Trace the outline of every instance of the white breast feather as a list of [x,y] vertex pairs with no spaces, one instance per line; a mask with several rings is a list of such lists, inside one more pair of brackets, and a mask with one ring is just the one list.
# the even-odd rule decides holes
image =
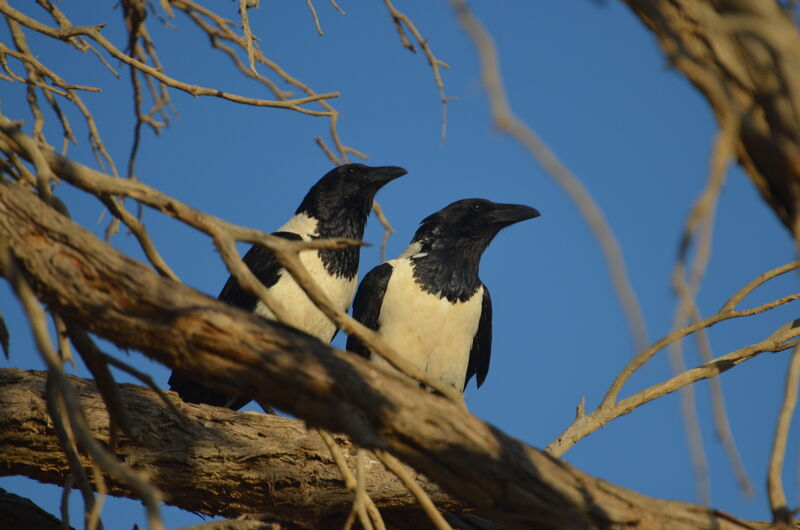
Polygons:
[[[400,258],[389,262],[394,268],[385,293],[379,318],[379,333],[397,352],[433,379],[449,384],[459,391],[463,390],[473,339],[477,331],[482,309],[483,286],[469,300],[452,304],[447,299],[423,292],[413,279],[412,267],[409,259]],[[375,356],[373,361],[384,366],[390,366],[384,360]]]
[[[270,293],[274,295],[292,316],[297,327],[303,331],[325,342],[330,341],[335,331],[336,327],[314,304],[285,270],[281,269],[279,281],[270,288]],[[317,281],[333,303],[344,311],[348,310],[353,298],[357,283],[357,278],[349,279],[330,276],[315,250],[310,250],[300,253],[300,259],[312,277]],[[302,213],[294,216],[277,231],[297,233],[305,242],[318,235],[316,220]],[[256,315],[274,320],[274,314],[259,300],[254,311]]]

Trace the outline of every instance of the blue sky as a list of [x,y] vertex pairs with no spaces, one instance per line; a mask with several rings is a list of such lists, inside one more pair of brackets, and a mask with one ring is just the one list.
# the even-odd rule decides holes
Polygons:
[[[471,196],[534,205],[543,216],[503,231],[484,255],[480,275],[493,294],[494,339],[491,369],[482,389],[467,388],[467,404],[476,415],[534,446],[543,447],[568,425],[582,396],[592,410],[616,374],[635,352],[596,241],[566,195],[519,145],[492,128],[474,49],[444,2],[398,2],[396,7],[409,15],[450,70],[442,72],[448,96],[459,98],[447,107],[447,140],[440,142],[441,106],[425,56],[404,50],[382,2],[339,2],[348,14],[343,17],[324,1],[316,4],[325,36],[319,37],[303,2],[265,2],[249,16],[264,53],[319,92],[340,91],[342,96],[332,102],[342,114],[339,130],[344,143],[370,155],[369,164],[404,166],[410,174],[382,189],[378,198],[398,233],[389,240],[389,257],[403,251],[420,219],[454,200]],[[496,40],[512,110],[535,129],[593,194],[619,238],[653,341],[669,331],[674,305],[669,280],[684,219],[707,178],[709,151],[717,126],[706,102],[679,73],[669,68],[655,40],[619,1],[509,2],[473,1],[472,5]],[[145,182],[193,206],[233,222],[271,232],[289,217],[310,185],[331,166],[312,139],[327,135],[328,121],[287,111],[255,108],[171,92],[180,115],[160,138],[145,129],[136,174]],[[638,409],[578,443],[564,458],[582,470],[653,497],[698,501],[676,394]],[[764,354],[722,375],[733,431],[757,494],[750,501],[741,495],[713,430],[707,384],[698,385],[698,405],[709,464],[712,506],[749,520],[769,519],[764,487],[770,443],[781,398],[788,354]],[[698,301],[704,314],[710,314],[752,277],[794,258],[790,238],[740,169],[733,167],[721,197],[712,259]],[[32,35],[29,42],[39,57],[71,82],[102,87],[102,94],[85,94],[113,158],[124,168],[133,124],[128,79],[115,80],[93,57]],[[254,97],[270,97],[259,84],[243,79],[225,57],[210,51],[206,40],[179,14],[174,31],[148,20],[162,60],[172,78]],[[144,219],[164,258],[185,283],[215,297],[228,275],[207,237],[149,210]],[[762,339],[797,314],[790,306],[746,321],[723,323],[710,330],[717,356]],[[18,306],[6,284],[0,285],[0,307],[11,330],[12,360],[0,360],[0,367],[42,368]],[[121,49],[120,13],[108,6],[61,5],[77,25],[110,22],[104,31]],[[105,225],[96,223],[104,208],[96,200],[62,185],[57,191],[78,221],[101,236]],[[58,514],[59,489],[19,478],[1,478],[0,485]],[[102,518],[112,527],[145,521],[139,502],[108,499]],[[634,376],[623,392],[624,396],[671,375],[665,351]],[[30,121],[21,85],[0,84],[2,111],[12,118]],[[787,276],[769,283],[745,301],[747,307],[797,290],[797,277]],[[792,430],[784,477],[790,505],[797,505],[798,435]],[[362,274],[379,262],[380,226],[372,217],[365,239],[375,244],[362,252]],[[165,385],[169,370],[135,353],[121,355]],[[77,160],[95,166],[78,116],[72,118],[81,144],[69,151]],[[197,523],[197,516],[172,508],[164,511],[169,527]],[[123,233],[111,241],[117,248],[140,257],[134,238]],[[699,363],[693,341],[686,341],[687,364]],[[217,4],[229,18],[236,18],[235,2]],[[52,116],[48,116],[51,142],[61,144]],[[73,494],[73,517],[80,513],[80,500]],[[9,43],[8,29],[3,25],[0,38]],[[25,11],[45,18],[32,4]]]

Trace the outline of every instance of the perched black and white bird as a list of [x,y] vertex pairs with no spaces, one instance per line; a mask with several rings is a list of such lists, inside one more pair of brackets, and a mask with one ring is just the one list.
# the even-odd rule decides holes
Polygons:
[[[361,164],[347,164],[333,169],[320,179],[309,191],[291,219],[272,235],[292,240],[309,240],[319,238],[344,237],[362,240],[365,226],[375,194],[383,185],[407,173],[405,169],[393,166],[371,167]],[[301,330],[325,342],[331,341],[337,330],[336,326],[316,307],[269,250],[253,244],[242,260],[291,315],[294,323]],[[349,310],[356,288],[360,252],[358,246],[341,250],[304,251],[300,255],[301,261],[333,303],[345,311]],[[248,399],[235,396],[228,396],[201,385],[175,369],[169,380],[170,389],[176,391],[184,401],[228,407],[237,410],[247,403]],[[256,296],[241,288],[235,278],[230,276],[217,299],[269,319],[274,319],[274,315]]]
[[[470,378],[476,374],[478,388],[483,383],[489,368],[492,333],[492,309],[489,291],[479,278],[480,259],[485,249],[500,230],[512,224],[539,216],[540,212],[528,206],[496,203],[483,199],[465,199],[453,203],[423,220],[410,245],[397,259],[389,261],[371,270],[360,284],[353,303],[354,318],[375,331],[402,356],[431,378],[463,392]],[[348,337],[347,349],[366,357],[372,355],[356,338]],[[381,357],[372,356],[373,361],[384,366],[390,366]]]

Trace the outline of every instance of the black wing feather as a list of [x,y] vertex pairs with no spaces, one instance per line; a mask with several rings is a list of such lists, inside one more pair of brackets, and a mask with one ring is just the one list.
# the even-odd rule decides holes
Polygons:
[[[198,383],[178,370],[174,370],[169,379],[170,389],[178,393],[184,401],[192,403],[201,403],[238,410],[249,402],[249,399],[227,395],[208,388]],[[265,248],[254,244],[242,259],[257,278],[268,288],[276,284],[281,275],[282,268],[272,252]],[[218,297],[219,300],[247,311],[253,311],[257,304],[258,298],[241,287],[231,274]],[[301,240],[301,236],[295,233],[285,232],[276,232],[271,235],[291,240]]]
[[492,310],[490,294],[488,289],[483,284],[483,290],[482,309],[477,332],[473,340],[466,377],[464,383],[465,389],[471,377],[476,374],[477,387],[480,388],[488,373],[490,361],[492,336]]
[[[378,322],[385,293],[393,268],[390,264],[385,263],[372,269],[363,279],[359,286],[353,302],[353,317],[365,326],[374,330],[378,330]],[[346,349],[367,358],[371,357],[370,352],[362,343],[352,336],[348,336]]]

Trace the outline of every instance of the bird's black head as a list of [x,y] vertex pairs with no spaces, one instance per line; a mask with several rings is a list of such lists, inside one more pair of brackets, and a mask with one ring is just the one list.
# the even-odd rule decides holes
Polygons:
[[[376,193],[383,185],[407,173],[405,169],[393,166],[371,167],[361,164],[348,164],[337,167],[326,174],[311,188],[298,208],[295,214],[305,214],[316,220],[317,236],[321,238],[344,237],[362,240],[366,222]],[[319,256],[330,274],[347,278],[354,278],[357,273],[360,253],[358,247],[351,247],[343,250],[319,250]]]
[[412,241],[410,256],[414,269],[414,278],[424,291],[445,298],[452,302],[469,300],[481,285],[478,273],[481,256],[490,242],[502,228],[527,219],[538,217],[540,213],[535,209],[528,206],[496,203],[483,199],[465,199],[453,203],[423,220]]
[[[349,237],[362,238],[363,229],[375,195],[380,188],[389,182],[407,173],[405,169],[394,166],[371,167],[361,164],[347,164],[335,168],[322,177],[309,191],[295,213],[305,213],[319,221],[321,231],[328,232],[327,237]],[[343,232],[336,226],[341,222],[359,227],[358,233],[343,233],[352,231],[342,225]]]
[[500,230],[512,224],[540,216],[539,212],[532,207],[521,205],[495,203],[485,199],[465,199],[455,202],[424,219],[411,242],[420,243],[422,252],[429,251],[468,248],[474,248],[480,254]]

